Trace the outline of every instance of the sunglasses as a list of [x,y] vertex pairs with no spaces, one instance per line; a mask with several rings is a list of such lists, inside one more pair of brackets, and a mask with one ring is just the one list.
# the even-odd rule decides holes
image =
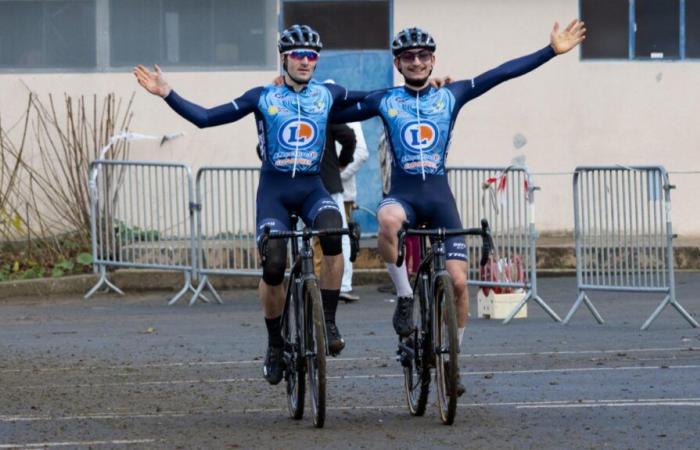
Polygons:
[[421,63],[426,63],[430,61],[433,55],[433,53],[429,51],[424,51],[416,52],[404,51],[399,56],[400,61],[406,63],[413,63],[417,57]]
[[309,62],[317,61],[319,57],[319,53],[312,50],[292,50],[284,53],[294,60],[300,61],[307,57]]

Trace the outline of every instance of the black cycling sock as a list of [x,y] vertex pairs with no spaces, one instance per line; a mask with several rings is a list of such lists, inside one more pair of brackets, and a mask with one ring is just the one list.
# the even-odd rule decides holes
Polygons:
[[321,289],[322,301],[323,302],[325,321],[328,322],[335,323],[336,312],[339,298],[340,291],[339,289],[333,290]]
[[268,346],[279,348],[284,346],[284,342],[281,331],[282,327],[282,317],[281,315],[276,318],[270,319],[265,318],[265,321],[268,332]]

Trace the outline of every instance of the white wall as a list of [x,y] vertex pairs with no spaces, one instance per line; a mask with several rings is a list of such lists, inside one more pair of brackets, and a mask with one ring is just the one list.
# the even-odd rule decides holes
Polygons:
[[[700,170],[700,160],[697,156],[700,131],[697,121],[700,114],[700,62],[585,62],[580,60],[578,50],[556,58],[533,72],[496,88],[463,108],[455,127],[449,164],[507,164],[520,155],[533,172],[569,172],[580,164],[664,164],[669,171]],[[555,20],[563,24],[578,16],[578,0],[495,0],[487,1],[443,0],[432,2],[413,0],[396,0],[394,4],[394,31],[410,26],[421,26],[430,31],[438,41],[436,75],[448,74],[457,79],[471,78],[510,59],[538,50],[548,43],[550,30]],[[571,176],[540,176],[534,178],[542,190],[537,196],[539,230],[572,230],[573,224]],[[672,175],[671,182],[679,188],[672,192],[674,229],[682,234],[700,234],[700,199],[696,193],[700,188],[700,175]],[[517,132],[528,138],[523,150],[515,150],[512,139]]]
[[[556,58],[532,73],[498,87],[466,106],[461,112],[454,131],[449,164],[507,164],[521,156],[534,173],[569,172],[578,164],[664,164],[669,171],[700,170],[697,149],[700,138],[700,90],[696,86],[700,76],[700,62],[581,62],[578,50]],[[548,43],[551,26],[555,20],[565,23],[578,15],[578,0],[394,0],[394,30],[417,25],[432,31],[438,43],[436,75],[449,74],[457,79],[473,77],[505,61],[539,49]],[[26,90],[22,81],[40,95],[68,93],[72,95],[115,92],[125,100],[135,91],[133,131],[157,134],[183,130],[188,135],[153,153],[152,146],[134,146],[133,158],[176,160],[194,165],[213,164],[258,165],[255,153],[256,135],[253,116],[215,129],[199,130],[177,116],[160,100],[144,92],[130,73],[102,74],[0,74],[0,114],[3,124],[14,123],[26,107]],[[275,71],[171,73],[166,77],[182,96],[202,105],[212,106],[229,101],[252,87],[266,83],[276,75]],[[537,197],[539,230],[546,231],[572,230],[571,176],[567,175],[538,175],[534,181],[543,188]],[[671,175],[671,181],[679,187],[673,194],[673,225],[680,234],[700,236],[700,221],[696,212],[700,207],[700,175]],[[525,148],[516,151],[512,139],[517,132],[527,137]]]

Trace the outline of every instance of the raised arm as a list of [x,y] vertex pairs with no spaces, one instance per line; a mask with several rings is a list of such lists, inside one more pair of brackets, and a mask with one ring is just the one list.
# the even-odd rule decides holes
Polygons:
[[465,80],[450,84],[446,87],[451,90],[455,96],[457,104],[461,106],[470,100],[476,98],[502,82],[524,75],[545,63],[557,55],[568,52],[584,40],[586,30],[583,22],[574,19],[564,30],[559,30],[559,24],[555,23],[550,36],[550,44],[536,52],[507,62],[478,76],[471,80]]
[[155,72],[149,71],[146,67],[139,65],[134,69],[134,73],[140,85],[151,94],[162,97],[171,108],[184,118],[200,128],[211,127],[236,121],[254,111],[261,88],[254,88],[233,101],[213,108],[205,108],[181,97],[171,88],[165,79],[161,70],[158,66],[154,66]]

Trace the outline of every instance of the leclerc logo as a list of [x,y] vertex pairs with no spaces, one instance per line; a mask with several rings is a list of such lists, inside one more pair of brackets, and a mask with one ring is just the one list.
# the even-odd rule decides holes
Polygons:
[[405,146],[415,151],[428,150],[436,145],[438,136],[438,131],[437,127],[433,122],[421,120],[420,122],[415,120],[407,123],[401,130],[401,137]]
[[303,118],[299,119],[290,119],[281,126],[278,135],[278,140],[283,147],[289,150],[293,150],[298,149],[302,150],[310,147],[317,141],[318,131],[317,125],[313,121]]

